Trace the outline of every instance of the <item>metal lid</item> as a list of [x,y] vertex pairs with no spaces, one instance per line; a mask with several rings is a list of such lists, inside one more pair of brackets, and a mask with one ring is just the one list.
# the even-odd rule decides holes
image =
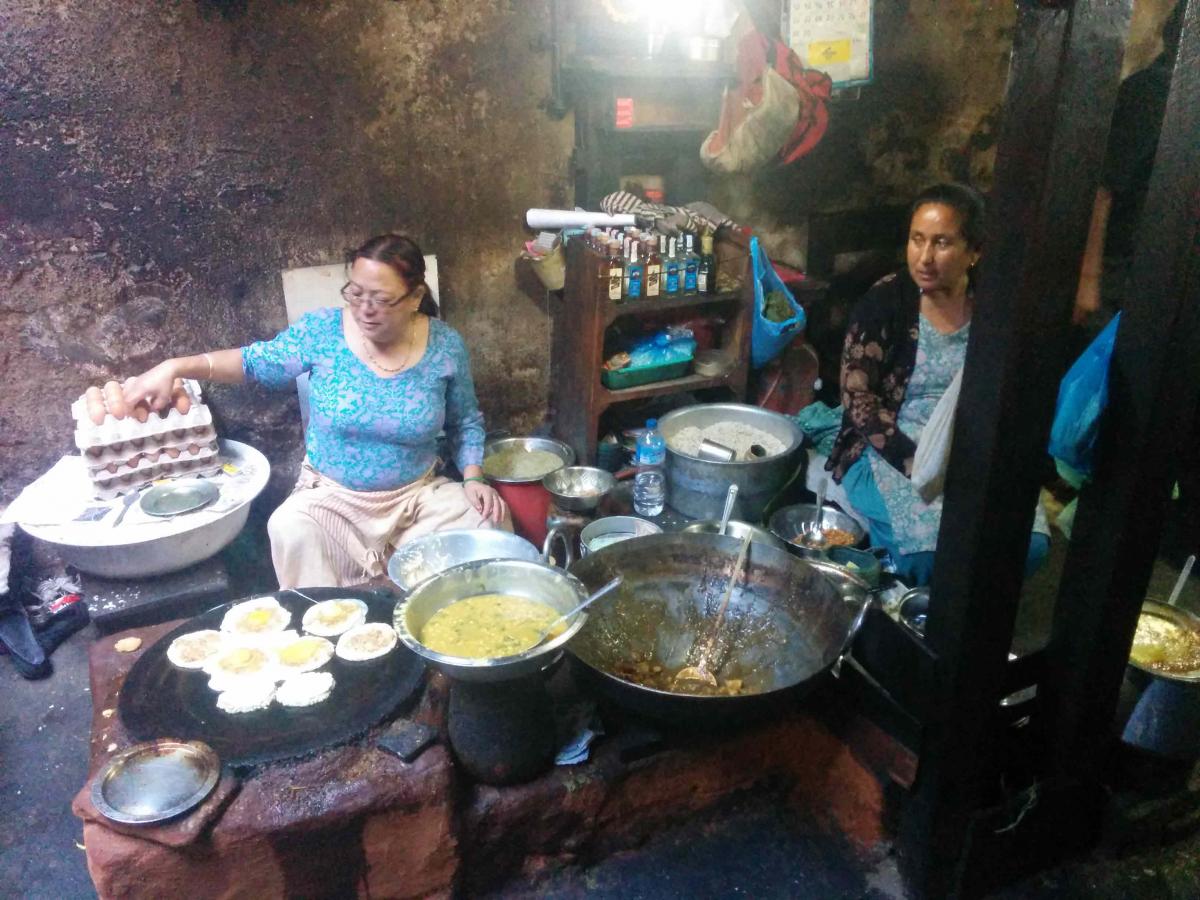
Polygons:
[[193,480],[152,486],[142,497],[140,503],[142,510],[152,516],[167,517],[197,510],[216,500],[220,493],[219,487],[208,481]]
[[116,755],[92,784],[91,799],[97,810],[112,821],[128,824],[144,824],[165,821],[197,806],[210,794],[220,778],[220,762],[213,749],[198,741],[159,740],[136,745]]

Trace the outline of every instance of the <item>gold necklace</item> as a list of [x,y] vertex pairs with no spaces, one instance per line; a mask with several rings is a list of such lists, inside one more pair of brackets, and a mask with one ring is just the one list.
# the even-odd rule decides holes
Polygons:
[[370,340],[364,337],[364,343],[363,345],[369,359],[374,365],[388,373],[397,373],[408,367],[413,335],[416,328],[416,323],[411,323],[405,341],[405,351],[402,364],[394,368],[385,365],[379,361],[371,351],[370,346]]

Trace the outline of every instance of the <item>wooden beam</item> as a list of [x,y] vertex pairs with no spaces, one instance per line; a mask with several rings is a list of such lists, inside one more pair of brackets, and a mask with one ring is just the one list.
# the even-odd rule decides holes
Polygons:
[[996,776],[1000,701],[1058,380],[1066,366],[1064,350],[1074,291],[1118,80],[1131,0],[1079,0],[1068,10],[1029,0],[1019,5],[980,279],[949,468],[927,630],[928,640],[940,659],[939,721],[930,724],[915,795],[902,823],[901,836],[910,880],[918,892],[938,896],[954,895],[962,883],[961,863],[976,810],[982,809]]
[[1050,675],[1046,696],[1052,724],[1052,772],[1059,777],[1098,781],[1106,747],[1111,746],[1111,727],[1136,621],[1160,541],[1163,510],[1174,476],[1171,468],[1180,442],[1191,439],[1197,400],[1200,327],[1200,158],[1197,152],[1200,132],[1200,0],[1180,0],[1187,3],[1184,29],[1136,245],[1131,280],[1138,288],[1125,305],[1110,370],[1109,405],[1103,422],[1094,481],[1083,490],[1057,603],[1050,647]]

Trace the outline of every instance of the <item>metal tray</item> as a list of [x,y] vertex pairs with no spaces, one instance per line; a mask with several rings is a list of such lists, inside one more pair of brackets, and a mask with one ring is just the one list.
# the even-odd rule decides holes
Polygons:
[[[423,680],[425,662],[401,643],[380,659],[350,663],[335,656],[322,670],[333,674],[336,682],[329,699],[310,707],[288,708],[274,703],[265,710],[233,715],[216,708],[216,694],[207,687],[208,677],[200,670],[178,669],[165,658],[169,644],[182,634],[206,628],[217,629],[231,604],[223,604],[172,630],[140,655],[123,684],[116,709],[123,725],[135,740],[149,740],[165,736],[200,740],[212,747],[226,765],[237,767],[255,765],[301,756],[356,738],[387,717],[415,695]],[[368,605],[367,621],[391,624],[396,598],[389,592],[341,588],[301,588],[304,594],[316,601],[337,598],[358,598]],[[310,601],[286,589],[275,593],[280,604],[291,611],[297,627]]]
[[197,741],[158,740],[134,746],[115,756],[92,785],[91,798],[97,810],[112,821],[128,824],[148,824],[168,820],[197,806],[210,794],[220,778],[220,761],[211,748]]
[[153,486],[142,495],[140,502],[141,509],[150,516],[169,517],[197,510],[215,501],[220,493],[218,487],[211,482],[195,480]]

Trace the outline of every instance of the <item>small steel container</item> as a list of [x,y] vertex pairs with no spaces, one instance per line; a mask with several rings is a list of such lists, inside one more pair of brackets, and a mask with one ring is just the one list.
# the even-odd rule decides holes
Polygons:
[[654,523],[635,516],[612,516],[598,519],[590,523],[581,530],[580,537],[581,555],[586,555],[610,544],[632,538],[661,533],[663,529]]
[[[752,542],[769,545],[782,550],[787,550],[787,545],[777,537],[765,529],[751,524],[731,519],[727,524],[726,535],[741,540],[749,532]],[[720,520],[700,520],[688,524],[680,530],[685,533],[695,533],[720,534]]]

